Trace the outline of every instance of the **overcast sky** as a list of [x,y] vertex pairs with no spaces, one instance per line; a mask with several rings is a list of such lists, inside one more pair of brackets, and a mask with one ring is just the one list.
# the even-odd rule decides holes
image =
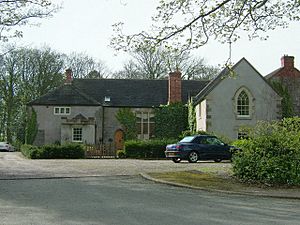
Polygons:
[[[158,0],[63,0],[55,0],[55,2],[63,2],[63,8],[51,18],[40,21],[40,27],[31,26],[24,29],[24,37],[16,42],[19,44],[35,47],[39,47],[46,45],[60,52],[67,54],[73,52],[84,52],[93,57],[104,61],[109,68],[113,71],[121,69],[122,65],[129,57],[124,53],[117,53],[108,46],[113,33],[112,24],[121,21],[125,23],[125,29],[130,33],[138,32],[150,25],[151,21],[151,17],[154,13]],[[258,40],[250,41],[247,38],[240,40],[232,45],[232,61],[236,62],[244,56],[263,76],[280,67],[280,59],[284,54],[295,56],[295,66],[300,69],[300,22],[292,23],[288,29],[279,29],[268,33],[270,37],[267,41],[262,41]],[[208,45],[199,49],[192,53],[196,56],[202,57],[206,60],[207,64],[214,65],[223,65],[229,56],[228,45],[220,44],[215,41],[210,41]]]

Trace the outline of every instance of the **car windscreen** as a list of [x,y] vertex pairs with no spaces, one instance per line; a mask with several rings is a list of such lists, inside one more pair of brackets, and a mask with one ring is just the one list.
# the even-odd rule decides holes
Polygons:
[[186,136],[188,137],[184,137],[180,142],[181,143],[186,143],[189,142],[187,143],[194,141],[192,140],[196,137],[190,136]]

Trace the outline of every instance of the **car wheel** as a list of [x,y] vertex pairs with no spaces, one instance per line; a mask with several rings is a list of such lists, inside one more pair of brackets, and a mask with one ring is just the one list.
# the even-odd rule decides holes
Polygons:
[[182,160],[179,158],[172,158],[172,160],[174,163],[178,163]]
[[215,162],[218,163],[222,161],[222,159],[214,159]]
[[196,163],[198,161],[199,157],[197,153],[198,152],[192,151],[191,151],[188,156],[188,161],[191,163]]

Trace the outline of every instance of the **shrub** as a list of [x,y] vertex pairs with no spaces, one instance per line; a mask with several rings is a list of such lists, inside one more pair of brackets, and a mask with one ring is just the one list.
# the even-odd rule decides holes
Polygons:
[[40,150],[37,146],[27,145],[22,145],[20,149],[23,155],[28,158],[32,159],[36,159],[39,158],[40,154]]
[[251,133],[249,139],[239,140],[233,144],[243,150],[236,153],[233,158],[233,171],[236,176],[242,180],[247,181],[252,181],[271,184],[300,184],[300,136],[299,127],[290,126],[296,123],[292,123],[291,120],[297,120],[299,123],[299,119],[292,119],[284,120],[281,122],[265,123],[261,123],[256,126]]
[[132,158],[163,158],[165,157],[164,152],[167,144],[175,143],[178,141],[174,139],[165,139],[161,140],[155,139],[151,139],[153,140],[144,140],[146,141],[138,140],[133,140],[125,142],[125,153],[127,157]]
[[22,153],[28,158],[35,159],[73,159],[84,158],[85,154],[84,150],[82,146],[77,144],[65,144],[60,146],[58,145],[45,145],[40,147],[28,145],[23,145],[21,148]]
[[186,130],[182,132],[180,136],[179,134],[179,138],[181,139],[187,136],[200,135],[211,135],[211,134],[205,131],[194,131]]
[[127,158],[126,157],[126,155],[124,150],[117,150],[117,157],[121,159]]

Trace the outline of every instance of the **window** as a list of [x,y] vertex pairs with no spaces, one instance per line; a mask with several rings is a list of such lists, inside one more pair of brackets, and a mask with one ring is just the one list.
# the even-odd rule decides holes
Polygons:
[[213,145],[223,145],[225,144],[218,139],[214,137],[208,137],[206,140],[206,144]]
[[72,133],[72,141],[75,142],[82,142],[82,129],[81,127],[79,128],[73,128]]
[[154,136],[154,114],[150,112],[136,112],[136,125],[138,137],[140,139],[148,139]]
[[71,113],[71,108],[69,107],[54,107],[54,115],[70,115]]
[[249,108],[250,108],[249,103],[249,98],[246,92],[244,90],[238,95],[237,102],[237,112],[238,116],[243,117],[248,117],[250,115]]

